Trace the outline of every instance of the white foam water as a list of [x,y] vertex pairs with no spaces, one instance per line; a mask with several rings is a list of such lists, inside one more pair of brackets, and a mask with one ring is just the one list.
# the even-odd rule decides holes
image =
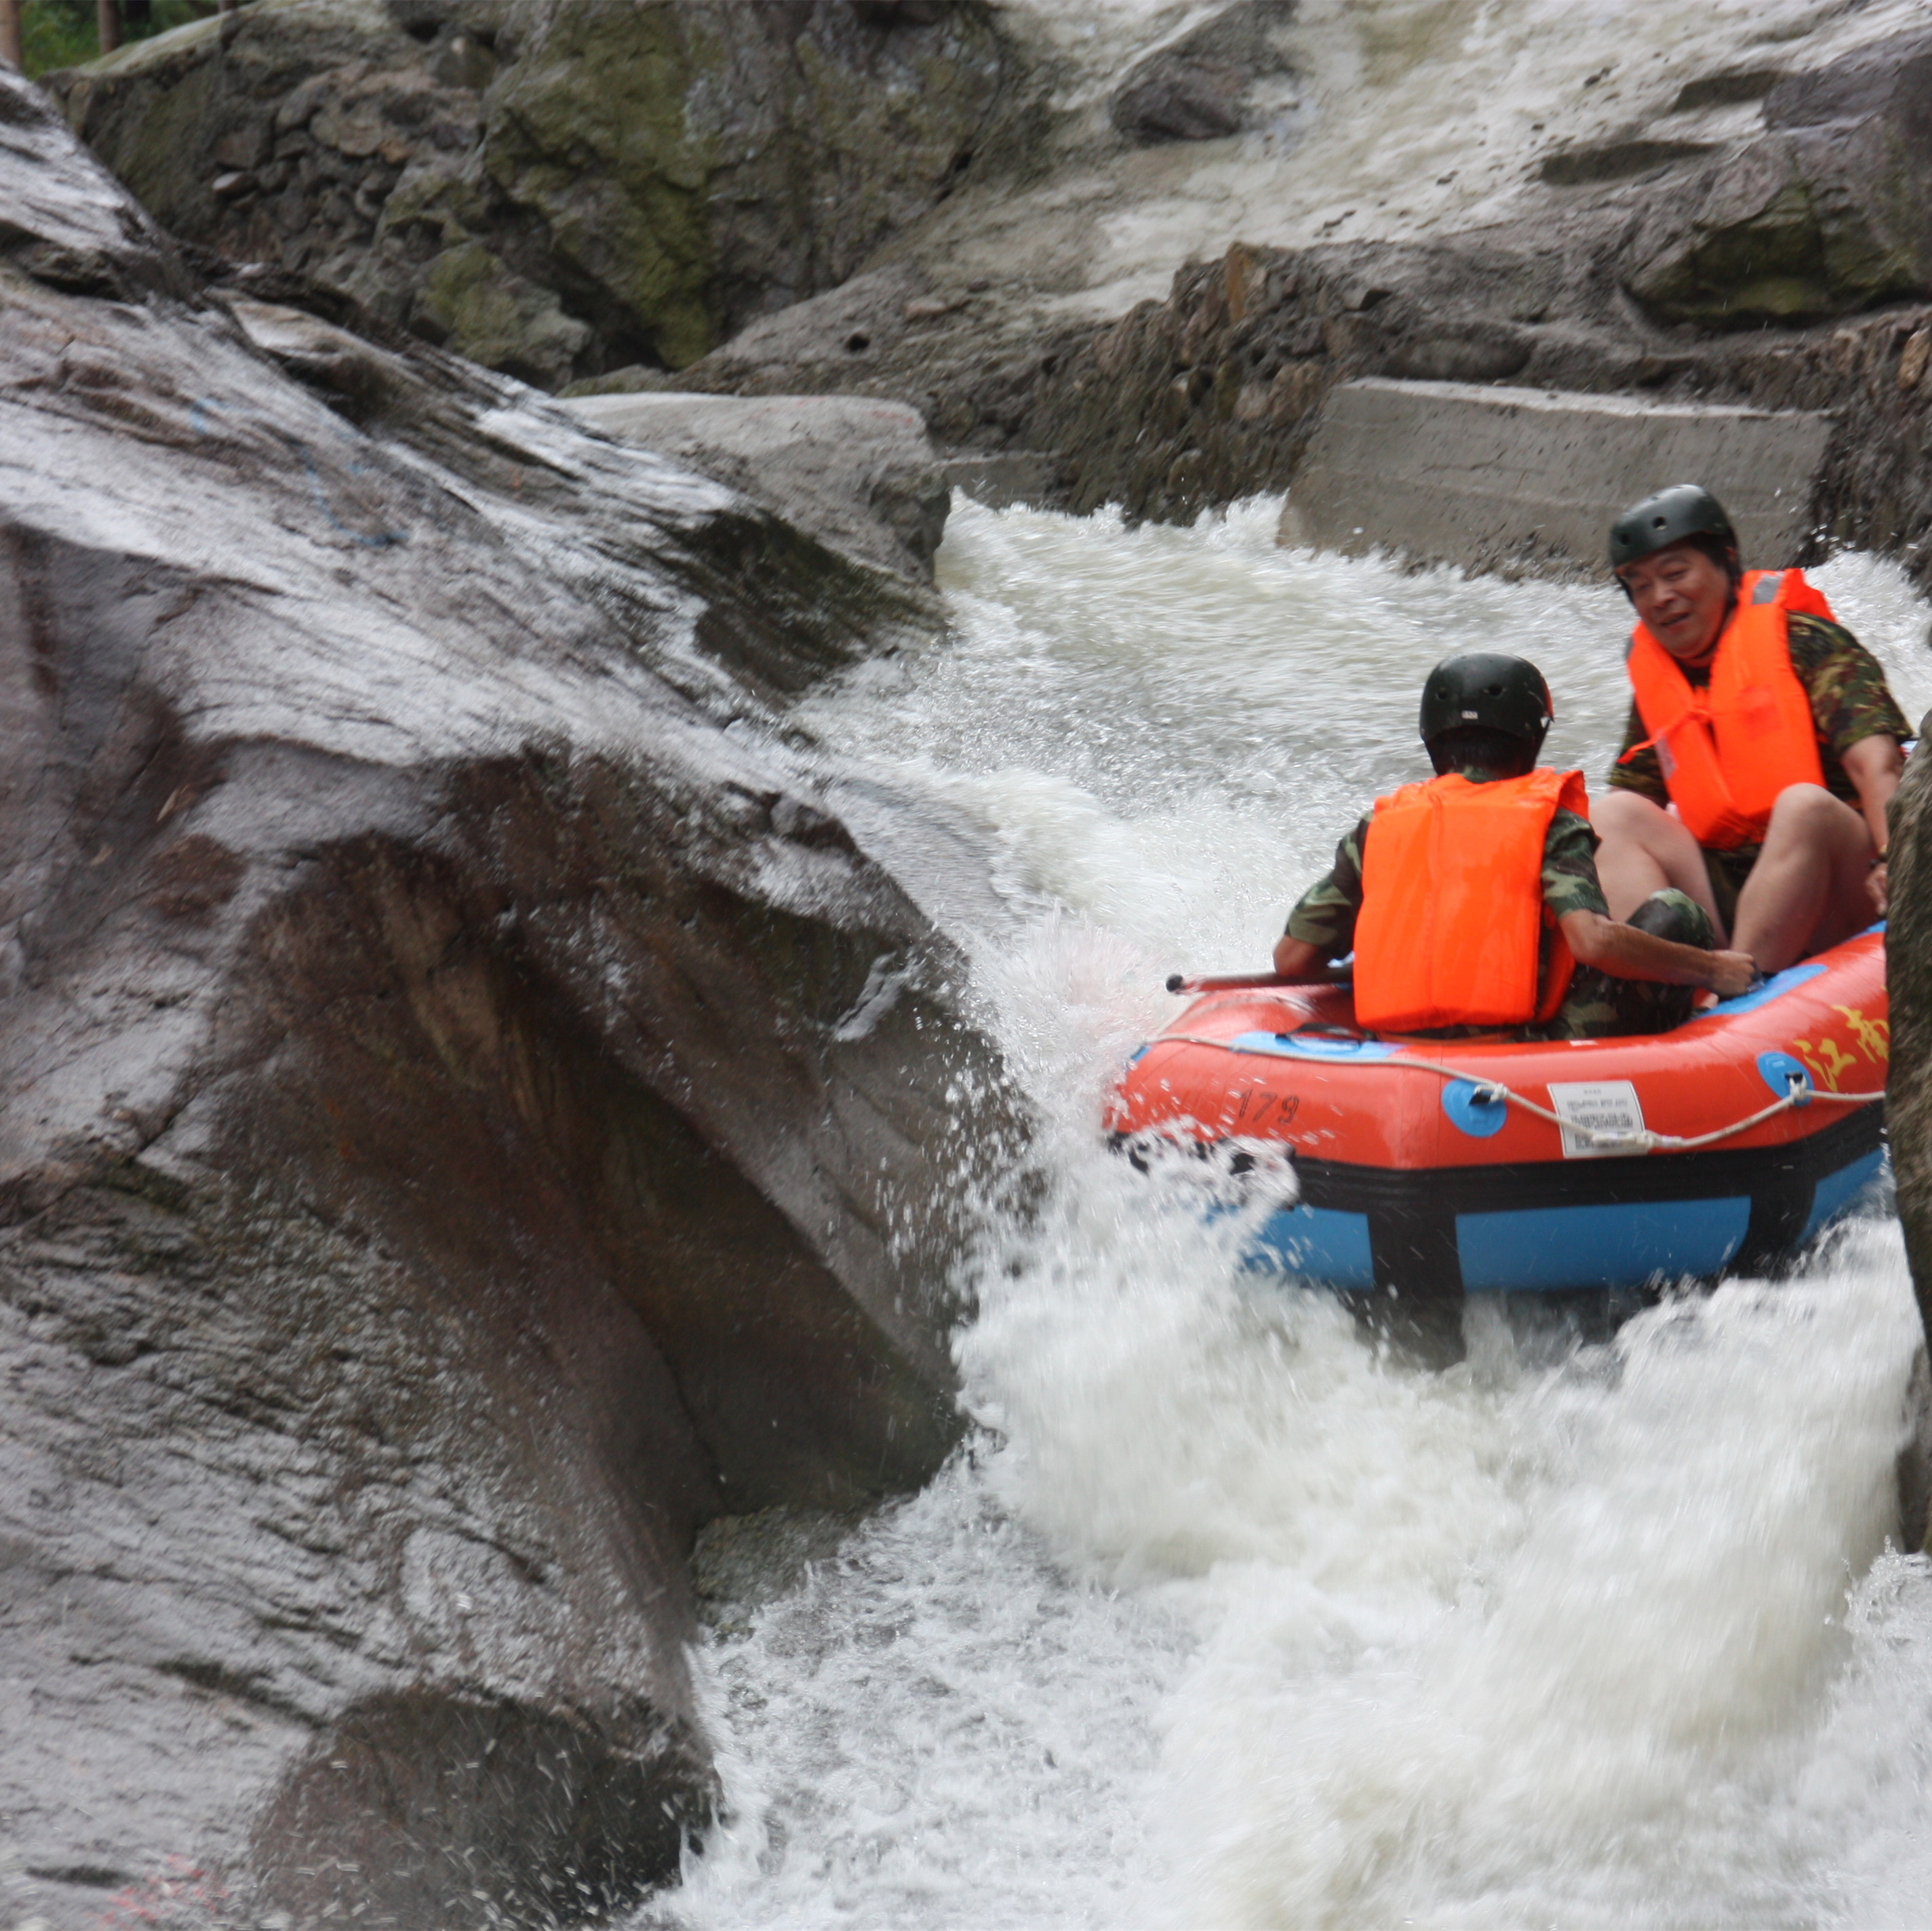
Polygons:
[[[1468,1359],[1434,1373],[1388,1357],[1330,1299],[1240,1271],[1239,1216],[1204,1216],[1196,1181],[1141,1175],[1104,1149],[1099,1111],[1124,1053],[1171,1012],[1166,971],[1262,967],[1286,908],[1371,796],[1424,770],[1413,724],[1422,673],[1452,649],[1504,647],[1541,662],[1557,695],[1551,755],[1601,781],[1623,721],[1621,601],[1604,587],[1506,583],[1276,549],[1271,502],[1175,529],[958,504],[940,562],[956,628],[926,655],[866,667],[806,703],[800,721],[842,760],[871,763],[976,816],[996,844],[1011,928],[964,934],[988,1010],[1037,1117],[1030,1207],[989,1212],[971,1270],[977,1313],[957,1343],[974,1441],[924,1493],[878,1516],[799,1588],[697,1659],[731,1810],[644,1922],[684,1927],[1200,1927],[1904,1926],[1931,1923],[1932,1576],[1886,1548],[1916,1313],[1895,1225],[1879,1209],[1829,1236],[1795,1280],[1666,1300],[1599,1345],[1525,1346],[1493,1309],[1472,1309]],[[1915,714],[1932,696],[1924,608],[1892,566],[1851,556],[1814,573]]]

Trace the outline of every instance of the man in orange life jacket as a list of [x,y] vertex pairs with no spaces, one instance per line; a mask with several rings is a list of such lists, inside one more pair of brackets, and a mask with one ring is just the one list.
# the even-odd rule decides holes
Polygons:
[[1369,1030],[1449,1036],[1499,1031],[1541,1037],[1584,1037],[1664,1030],[1688,1017],[1697,988],[1736,996],[1753,977],[1748,958],[1712,949],[1713,928],[1703,912],[1679,890],[1663,889],[1626,924],[1612,921],[1598,883],[1583,778],[1536,766],[1552,715],[1547,686],[1536,667],[1519,658],[1474,652],[1447,659],[1430,673],[1422,699],[1419,730],[1438,776],[1384,796],[1338,847],[1334,868],[1299,901],[1274,953],[1276,972],[1299,980],[1332,976],[1328,962],[1352,949],[1356,1018]]
[[1700,486],[1681,484],[1632,505],[1612,526],[1610,562],[1638,619],[1627,660],[1635,699],[1625,745],[1595,810],[1600,877],[1612,913],[1621,916],[1666,884],[1686,892],[1767,974],[1862,930],[1886,909],[1886,805],[1899,781],[1907,727],[1875,661],[1834,619],[1822,596],[1796,571],[1742,571],[1735,530],[1718,501]]

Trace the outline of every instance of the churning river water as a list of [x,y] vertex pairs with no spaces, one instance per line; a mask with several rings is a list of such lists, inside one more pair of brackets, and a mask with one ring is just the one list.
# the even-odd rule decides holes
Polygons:
[[[1232,1234],[1104,1150],[1099,1109],[1124,1055],[1178,1008],[1160,988],[1168,970],[1263,969],[1286,910],[1370,796],[1425,771],[1413,724],[1424,672],[1454,649],[1503,647],[1539,661],[1557,697],[1550,756],[1601,782],[1622,722],[1621,601],[1605,587],[1517,584],[1277,550],[1272,502],[1178,529],[958,504],[940,562],[955,630],[927,654],[866,667],[808,703],[800,720],[834,755],[886,769],[989,828],[1010,922],[958,935],[1038,1123],[1030,1213],[987,1212],[957,1354],[975,1437],[923,1493],[880,1513],[800,1585],[697,1659],[731,1812],[643,1922],[695,1931],[1168,1927],[1923,1927],[1932,1919],[1932,1571],[1886,1546],[1915,1316],[1898,1229],[1881,1206],[1826,1239],[1795,1280],[1665,1302],[1598,1348],[1532,1350],[1478,1318],[1466,1364],[1429,1373],[1379,1354],[1329,1300],[1240,1272]],[[1846,556],[1814,576],[1886,664],[1910,715],[1932,700],[1926,610],[1891,565]]]

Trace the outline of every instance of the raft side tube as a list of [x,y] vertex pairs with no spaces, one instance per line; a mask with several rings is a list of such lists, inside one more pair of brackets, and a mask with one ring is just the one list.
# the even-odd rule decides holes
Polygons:
[[[1108,1123],[1118,1144],[1149,1133],[1210,1147],[1246,1138],[1279,1144],[1292,1158],[1300,1186],[1298,1204],[1268,1216],[1251,1259],[1324,1285],[1414,1295],[1639,1289],[1656,1281],[1770,1270],[1850,1207],[1882,1169],[1882,1092],[1889,1047],[1882,930],[1874,928],[1666,1034],[1582,1042],[1376,1039],[1355,1028],[1347,988],[1230,988],[1196,1001],[1135,1057],[1114,1097]],[[1700,1150],[1672,1147],[1672,1138],[1710,1142]]]

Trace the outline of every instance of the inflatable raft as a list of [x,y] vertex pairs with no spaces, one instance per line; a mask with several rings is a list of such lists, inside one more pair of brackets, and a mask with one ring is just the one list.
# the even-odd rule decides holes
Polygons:
[[1294,1180],[1263,1226],[1256,1260],[1333,1287],[1432,1298],[1466,1293],[1640,1289],[1648,1284],[1772,1268],[1844,1211],[1880,1173],[1888,1024],[1882,925],[1791,968],[1665,1035],[1539,1044],[1428,1041],[1367,1036],[1355,1027],[1347,987],[1204,981],[1178,990],[1210,989],[1133,1055],[1110,1108],[1109,1131],[1131,1152],[1161,1139],[1228,1151],[1233,1166]]

